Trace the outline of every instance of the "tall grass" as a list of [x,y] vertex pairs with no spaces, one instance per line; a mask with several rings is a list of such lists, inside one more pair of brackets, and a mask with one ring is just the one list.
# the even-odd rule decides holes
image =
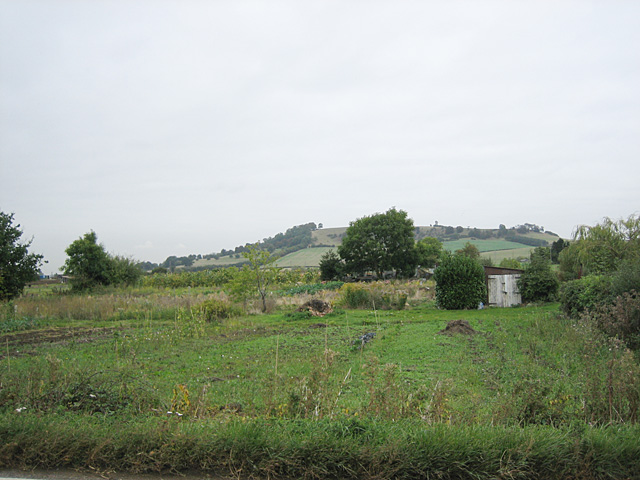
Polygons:
[[79,295],[64,294],[38,297],[30,296],[21,298],[15,301],[16,314],[32,318],[95,321],[106,321],[140,319],[150,315],[155,318],[172,319],[180,309],[190,309],[210,299],[227,299],[223,293],[205,293],[194,290],[170,295],[162,293],[148,293],[131,290],[108,292],[101,294]]
[[433,282],[429,282],[428,285],[422,285],[418,282],[402,282],[378,281],[369,283],[350,283],[342,285],[339,291],[341,297],[337,303],[348,308],[354,309],[365,308],[363,309],[403,310],[407,305],[408,300],[412,299],[420,301],[424,301],[428,298],[433,299],[433,295],[429,295],[433,286]]
[[0,423],[0,468],[64,468],[125,471],[134,473],[198,471],[241,478],[369,478],[392,479],[434,478],[455,479],[526,478],[564,479],[599,478],[636,478],[640,451],[638,427],[611,428],[556,429],[547,427],[512,428],[428,426],[414,420],[391,423],[368,420],[310,421],[290,421],[255,419],[248,421],[210,421],[194,423],[175,418],[147,418],[133,425],[104,417],[33,417],[5,414]]
[[[118,320],[118,326],[95,337],[67,338],[60,343],[11,344],[8,334],[5,351],[0,354],[0,467],[95,468],[137,472],[198,470],[244,478],[631,478],[640,458],[640,370],[637,359],[620,342],[607,339],[588,322],[578,322],[558,316],[557,305],[458,312],[436,310],[433,304],[415,302],[423,287],[390,283],[368,288],[403,289],[411,300],[403,310],[379,309],[339,310],[321,319],[287,316],[296,299],[288,296],[285,310],[262,316],[227,316],[230,306],[223,294],[193,290],[174,293],[130,290],[83,297],[64,295],[20,300],[14,313],[54,318],[60,313],[89,322]],[[478,333],[474,335],[439,335],[449,321],[463,317]],[[358,341],[363,334],[375,334],[369,343]],[[336,299],[337,292],[321,292],[320,296]]]

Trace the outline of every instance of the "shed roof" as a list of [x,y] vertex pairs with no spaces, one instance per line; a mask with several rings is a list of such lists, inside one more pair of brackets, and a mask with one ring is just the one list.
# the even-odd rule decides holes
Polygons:
[[521,269],[506,268],[498,267],[484,266],[485,275],[517,275],[521,274],[525,271]]

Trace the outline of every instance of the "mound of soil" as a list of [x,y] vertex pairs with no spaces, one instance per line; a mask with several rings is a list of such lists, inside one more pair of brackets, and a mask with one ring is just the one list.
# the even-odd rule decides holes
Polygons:
[[449,335],[457,335],[455,334],[470,335],[477,334],[478,332],[472,328],[467,320],[451,320],[447,325],[442,331],[438,332],[438,334]]
[[312,299],[307,302],[297,309],[299,312],[308,311],[312,316],[321,317],[327,314],[332,312],[333,310],[330,304],[324,301],[317,299]]

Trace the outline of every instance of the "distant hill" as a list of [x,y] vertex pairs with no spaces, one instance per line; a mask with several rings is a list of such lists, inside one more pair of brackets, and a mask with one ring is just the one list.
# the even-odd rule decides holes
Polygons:
[[[553,232],[545,232],[543,227],[527,223],[509,228],[502,225],[497,229],[487,229],[469,228],[438,225],[428,226],[416,226],[415,237],[417,241],[426,237],[434,237],[439,239],[447,250],[452,251],[462,248],[468,241],[476,246],[483,257],[491,258],[496,264],[505,258],[519,258],[528,257],[531,250],[538,246],[549,246],[560,237]],[[259,242],[259,247],[267,250],[278,257],[277,265],[281,267],[317,267],[322,255],[332,249],[337,249],[348,227],[320,228],[313,222],[304,225],[296,226]],[[169,257],[159,266],[171,269],[184,269],[193,270],[225,267],[242,264],[246,262],[242,254],[250,243],[230,250],[223,249],[220,253],[201,255],[191,255],[187,257]],[[149,270],[157,265],[145,263],[145,267]]]

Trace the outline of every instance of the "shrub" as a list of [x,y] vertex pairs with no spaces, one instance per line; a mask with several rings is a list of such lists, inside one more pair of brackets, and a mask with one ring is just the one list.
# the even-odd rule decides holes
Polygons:
[[612,279],[608,276],[604,276],[590,275],[577,280],[568,281],[561,285],[559,296],[562,310],[565,315],[576,319],[580,314],[593,309],[602,304],[610,303],[612,295]]
[[326,281],[338,280],[342,276],[344,265],[342,261],[335,251],[330,250],[321,256],[319,265],[320,271],[320,276],[321,280]]
[[633,291],[640,292],[640,259],[633,260],[622,261],[619,267],[612,277],[612,291],[615,296],[620,295],[624,293]]
[[634,291],[632,292],[626,292],[616,298],[612,304],[606,304],[598,306],[591,312],[587,314],[597,327],[609,336],[618,338],[624,341],[628,347],[635,350],[640,349],[640,294]]
[[236,316],[238,313],[229,302],[219,299],[211,299],[204,302],[200,305],[200,310],[205,321],[212,322]]
[[532,252],[530,257],[531,261],[527,266],[518,281],[518,285],[523,301],[527,302],[536,301],[554,301],[559,285],[558,277],[551,269],[551,262],[549,256],[549,248],[538,247]]
[[392,294],[382,296],[382,308],[387,309],[402,310],[406,307],[408,296],[406,292],[399,291]]
[[340,304],[352,309],[366,309],[370,308],[384,310],[401,310],[405,308],[409,294],[406,291],[397,289],[394,284],[386,282],[374,282],[369,284],[359,283],[349,283],[343,285],[339,292],[341,295]]
[[517,269],[522,269],[522,264],[518,259],[514,258],[505,258],[500,262],[499,267]]
[[10,301],[0,306],[0,333],[6,333],[30,329],[38,327],[40,323],[37,319],[26,316],[17,316],[14,302]]
[[349,283],[340,288],[341,302],[345,307],[353,309],[364,308],[371,308],[372,306],[371,297],[365,288],[365,284]]
[[436,283],[436,300],[439,307],[446,309],[473,309],[486,300],[486,287],[483,267],[475,260],[463,255],[445,256],[441,263],[435,271],[434,276]]
[[110,267],[111,273],[111,283],[117,285],[124,285],[131,286],[137,284],[143,275],[142,271],[134,260],[120,256],[111,257]]
[[599,306],[612,305],[618,296],[635,291],[640,291],[640,260],[628,260],[622,262],[617,270],[612,275],[589,275],[577,280],[573,280],[563,283],[560,289],[560,300],[563,313],[574,318],[587,311],[592,310]]

